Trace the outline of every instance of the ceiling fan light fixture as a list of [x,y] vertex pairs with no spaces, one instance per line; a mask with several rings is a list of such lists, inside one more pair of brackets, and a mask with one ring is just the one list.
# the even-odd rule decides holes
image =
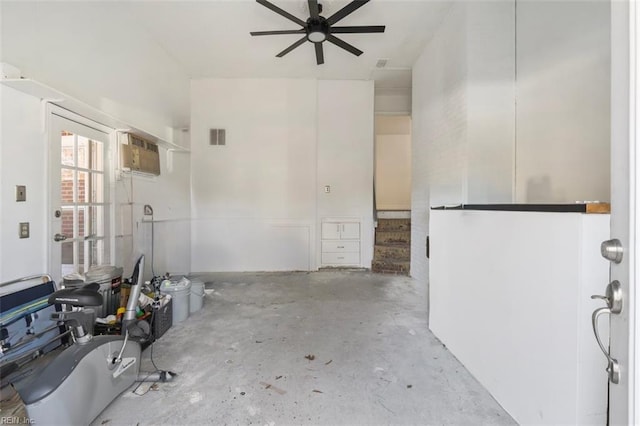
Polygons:
[[320,43],[326,40],[327,36],[324,32],[320,31],[310,31],[307,36],[308,40],[314,43]]

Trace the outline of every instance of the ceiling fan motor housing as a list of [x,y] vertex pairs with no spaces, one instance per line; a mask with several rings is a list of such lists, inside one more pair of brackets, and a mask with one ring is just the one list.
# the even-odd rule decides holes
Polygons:
[[307,23],[306,27],[307,37],[308,40],[314,43],[320,43],[324,41],[327,37],[330,32],[330,26],[325,18],[319,15],[318,19],[308,18],[306,22]]

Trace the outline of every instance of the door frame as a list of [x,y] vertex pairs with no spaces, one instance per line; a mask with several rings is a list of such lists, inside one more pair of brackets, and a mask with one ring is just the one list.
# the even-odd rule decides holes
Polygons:
[[106,134],[104,165],[104,178],[105,194],[108,198],[109,225],[109,232],[105,239],[109,241],[109,258],[111,263],[115,257],[115,242],[114,231],[115,219],[114,215],[115,211],[113,200],[114,194],[114,168],[113,150],[117,138],[115,129],[80,115],[55,104],[47,102],[44,114],[44,131],[46,142],[46,174],[48,182],[46,194],[46,219],[45,223],[46,235],[46,249],[47,269],[54,279],[61,286],[63,277],[59,276],[59,265],[54,265],[53,258],[57,243],[52,240],[57,226],[54,216],[53,195],[53,188],[56,183],[52,177],[54,164],[59,168],[59,158],[52,158],[54,151],[52,144],[61,142],[52,138],[53,122],[57,117],[65,119],[98,132]]
[[624,249],[623,260],[619,265],[611,263],[611,280],[619,280],[622,286],[623,306],[621,314],[610,316],[610,351],[612,357],[620,360],[620,384],[609,383],[609,424],[640,424],[640,378],[637,371],[640,366],[640,352],[638,345],[640,338],[640,293],[637,288],[638,278],[638,249],[640,216],[637,204],[640,199],[640,186],[638,176],[638,166],[640,162],[640,152],[637,148],[637,124],[640,119],[640,111],[637,104],[640,94],[638,83],[640,79],[640,68],[638,47],[640,43],[640,10],[634,1],[611,1],[611,191],[611,237],[621,240]]

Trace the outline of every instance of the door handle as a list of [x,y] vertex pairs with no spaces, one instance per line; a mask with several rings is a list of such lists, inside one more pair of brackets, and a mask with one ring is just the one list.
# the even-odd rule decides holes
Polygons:
[[615,384],[619,384],[620,374],[620,369],[618,361],[610,355],[609,351],[604,345],[599,335],[598,322],[599,318],[603,315],[620,314],[622,311],[622,290],[619,282],[616,280],[610,283],[607,287],[605,296],[599,295],[592,295],[591,299],[602,299],[607,303],[607,307],[602,307],[595,310],[592,315],[592,326],[596,340],[601,350],[607,359],[608,363],[607,369],[609,380]]
[[59,242],[63,241],[67,239],[67,236],[66,236],[62,234],[58,233],[54,235],[54,241]]

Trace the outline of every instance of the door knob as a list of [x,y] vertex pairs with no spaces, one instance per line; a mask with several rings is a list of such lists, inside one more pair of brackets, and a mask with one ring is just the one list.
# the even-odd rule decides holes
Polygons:
[[617,264],[621,262],[623,258],[623,250],[622,243],[617,239],[611,239],[601,243],[601,255],[606,259]]
[[62,234],[58,233],[54,235],[54,241],[59,242],[63,241],[67,239],[67,236],[66,236]]

